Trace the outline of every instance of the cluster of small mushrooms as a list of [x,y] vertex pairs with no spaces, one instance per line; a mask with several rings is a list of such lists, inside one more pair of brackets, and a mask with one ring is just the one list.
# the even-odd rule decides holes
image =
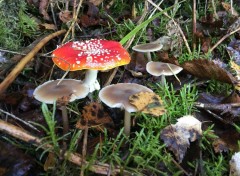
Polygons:
[[[60,98],[65,97],[69,97],[69,103],[77,99],[82,99],[95,90],[99,90],[100,86],[97,80],[97,75],[98,71],[108,70],[116,67],[128,64],[131,59],[129,54],[122,46],[119,42],[100,39],[92,39],[90,40],[69,42],[60,46],[52,52],[52,59],[55,65],[65,71],[87,70],[85,76],[84,80],[66,79],[50,80],[39,86],[34,90],[33,96],[42,103],[52,104]],[[137,110],[134,106],[130,104],[128,98],[132,95],[141,92],[152,92],[152,90],[144,86],[132,83],[117,83],[119,84],[110,85],[103,88],[99,91],[99,96],[100,100],[110,107],[115,108],[122,108],[125,110],[124,125],[124,133],[129,137],[131,124],[130,115],[131,112],[136,112]],[[133,49],[139,52],[147,52],[147,54],[149,61],[146,68],[149,73],[155,76],[177,74],[175,71],[174,65],[151,61],[151,56],[150,52],[156,51],[161,49],[162,45],[155,43],[151,43],[149,44],[144,44],[136,46]],[[61,105],[62,113],[64,134],[68,133],[68,120],[66,110],[66,105]],[[177,72],[181,71],[181,68],[177,68]]]

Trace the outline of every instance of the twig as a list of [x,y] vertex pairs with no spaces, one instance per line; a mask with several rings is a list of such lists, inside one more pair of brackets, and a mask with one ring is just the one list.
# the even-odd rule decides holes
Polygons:
[[[45,150],[52,151],[50,150],[54,147],[49,144],[43,144],[43,141],[39,138],[32,135],[26,131],[16,126],[2,120],[0,120],[0,131],[1,131],[16,138],[21,140],[32,144],[36,146]],[[95,161],[95,164],[90,165],[88,161],[83,160],[81,156],[77,153],[74,153],[68,152],[64,154],[65,159],[79,166],[81,166],[84,161],[85,164],[89,164],[89,170],[93,172],[98,174],[107,175],[109,170],[109,165],[107,164],[101,163],[97,161]],[[120,168],[121,167],[116,166],[115,168],[111,170],[112,174],[113,175],[117,175],[115,174],[120,173],[124,175],[128,175],[131,174],[131,173],[127,171]],[[61,150],[60,153],[62,152]]]
[[219,19],[219,17],[216,11],[216,6],[214,1],[216,0],[211,0],[213,10],[215,18],[218,19]]
[[51,11],[54,24],[56,28],[58,28],[56,18],[54,11],[54,8],[53,1],[50,1],[50,7]]
[[192,15],[192,19],[193,17],[192,22],[192,50],[195,51],[196,47],[196,0],[193,0]]
[[183,171],[183,172],[186,176],[190,176],[190,174],[178,163],[173,159],[172,158],[173,163],[181,170]]
[[[86,128],[84,130],[83,146],[82,149],[82,159],[85,160],[87,151],[87,145],[88,131],[88,124],[87,122]],[[83,162],[81,168],[80,176],[84,176],[85,165]]]
[[15,67],[7,76],[0,85],[0,94],[2,94],[15,79],[24,68],[27,63],[31,61],[31,60],[36,54],[47,42],[53,38],[66,32],[66,30],[61,30],[49,35],[40,41],[25,57],[20,60],[20,61]]
[[[78,18],[74,16],[76,16],[76,5],[77,7],[76,3],[77,4],[76,0],[74,0],[73,5],[73,17],[76,18]],[[75,29],[73,26],[72,31],[72,37],[74,40],[75,36]]]
[[68,30],[65,35],[64,40],[63,38],[62,43],[64,43],[66,39],[68,36],[68,35],[72,29],[74,27],[77,20],[77,17],[80,10],[80,8],[82,4],[83,0],[79,0],[81,1],[79,2],[77,10],[75,16],[73,16],[73,19],[71,24]]
[[235,103],[219,104],[203,103],[199,102],[195,102],[194,105],[195,106],[199,108],[201,108],[209,110],[219,110],[223,111],[225,110],[229,110],[234,107],[240,107],[240,103]]
[[38,131],[39,133],[39,130],[35,127],[29,123],[19,118],[13,114],[10,113],[1,109],[0,108],[0,112],[1,112],[7,115],[8,116],[9,116],[15,119],[16,120],[20,121],[21,122],[27,126],[33,129],[34,130]]
[[210,53],[219,45],[227,38],[233,34],[239,31],[240,29],[240,27],[235,30],[229,33],[228,33],[224,36],[211,48],[209,50]]

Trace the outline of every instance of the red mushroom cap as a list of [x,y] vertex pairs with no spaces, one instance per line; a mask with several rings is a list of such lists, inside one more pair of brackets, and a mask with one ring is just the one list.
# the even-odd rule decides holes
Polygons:
[[54,50],[52,54],[53,60],[54,63],[63,70],[68,71],[66,70],[73,71],[85,69],[98,70],[104,70],[111,69],[115,67],[128,64],[130,61],[130,57],[129,53],[125,50],[119,42],[97,39],[90,39],[92,40],[69,42]]

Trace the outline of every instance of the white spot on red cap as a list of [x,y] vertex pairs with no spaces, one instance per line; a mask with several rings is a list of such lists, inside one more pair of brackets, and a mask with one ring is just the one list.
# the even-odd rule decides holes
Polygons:
[[93,59],[92,56],[87,56],[86,58],[86,62],[92,62]]

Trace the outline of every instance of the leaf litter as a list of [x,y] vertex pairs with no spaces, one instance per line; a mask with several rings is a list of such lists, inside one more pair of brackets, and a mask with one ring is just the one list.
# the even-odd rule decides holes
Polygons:
[[[224,36],[239,29],[239,15],[236,9],[230,4],[222,2],[223,11],[218,11],[215,13],[209,13],[199,17],[197,31],[194,35],[199,39],[200,49],[205,54],[211,51],[213,55],[213,59],[209,60],[200,57],[190,61],[179,62],[178,58],[183,54],[184,41],[181,36],[178,28],[171,19],[165,26],[166,34],[156,32],[154,27],[146,29],[148,33],[146,38],[147,42],[157,41],[164,45],[162,51],[156,54],[155,59],[168,63],[172,63],[183,67],[183,77],[187,77],[186,81],[181,81],[183,84],[192,79],[198,78],[198,80],[215,80],[232,85],[234,87],[228,95],[213,95],[200,93],[197,95],[205,97],[198,99],[195,105],[199,110],[195,117],[188,115],[178,119],[176,124],[170,124],[161,130],[160,138],[164,141],[168,150],[172,151],[180,164],[182,162],[192,142],[201,139],[202,133],[210,124],[215,124],[214,133],[218,138],[211,140],[215,152],[219,153],[233,151],[237,151],[237,142],[240,138],[239,133],[234,129],[234,125],[239,122],[239,117],[240,111],[239,104],[239,92],[240,88],[239,77],[239,64],[240,62],[238,30],[225,49],[229,57],[221,58],[223,53],[212,51],[213,42],[212,37]],[[40,56],[36,56],[39,60],[32,62],[26,67],[30,68],[37,67],[36,71],[30,71],[26,74],[22,73],[17,77],[16,81],[7,92],[0,95],[1,108],[9,110],[26,121],[31,119],[35,122],[45,125],[43,119],[41,112],[36,110],[41,105],[28,95],[32,88],[26,88],[28,91],[15,91],[23,88],[26,81],[33,80],[36,85],[50,77],[57,78],[62,77],[62,72],[56,69],[50,74],[51,59]],[[130,10],[122,12],[118,17],[109,18],[109,14],[114,13],[110,10],[116,5],[114,1],[107,2],[107,6],[103,14],[101,4],[106,3],[101,0],[90,0],[83,3],[83,10],[77,15],[75,26],[75,32],[84,35],[76,37],[80,40],[93,37],[102,38],[110,38],[119,32],[115,24],[124,22],[131,29],[131,23],[128,24],[126,20],[138,21],[139,16],[132,18],[137,15],[131,14]],[[101,143],[104,137],[100,134],[106,130],[111,133],[118,133],[119,129],[118,125],[112,119],[113,116],[122,116],[121,112],[111,109],[112,114],[106,107],[99,103],[93,102],[91,98],[87,98],[86,101],[81,102],[78,106],[80,113],[72,111],[68,114],[79,117],[75,127],[81,130],[90,129],[90,135],[88,138],[88,145],[92,151],[88,153],[93,154],[97,143]],[[59,9],[53,6],[52,2],[45,0],[40,1],[26,1],[36,7],[40,15],[38,18],[45,22],[39,24],[39,30],[45,31],[50,30],[54,30],[65,25],[69,27],[74,18],[74,14],[72,10],[67,10],[76,8],[78,4],[74,6],[74,1],[69,1],[68,7]],[[145,54],[136,52],[132,54],[132,60],[130,64],[126,66],[126,70],[120,67],[112,82],[133,82],[143,84],[158,82],[159,80],[147,74],[146,69],[147,60]],[[163,99],[154,93],[140,93],[129,97],[129,102],[136,106],[139,112],[145,113],[151,116],[157,116],[160,120],[163,114],[168,116],[167,107],[163,107]],[[235,169],[237,154],[230,162],[230,173],[236,173]],[[53,50],[57,40],[53,40],[49,48],[44,48],[42,52]],[[105,82],[110,74],[107,72],[100,75],[107,75],[99,78],[100,82]],[[81,78],[82,73],[70,73],[69,77]],[[57,15],[57,26],[54,20],[54,16],[51,10],[58,11]],[[155,19],[151,25],[156,26],[160,24],[160,19]],[[180,18],[177,21],[181,26],[188,22]],[[1,76],[6,76],[9,71],[1,69]],[[28,131],[41,136],[44,136],[43,132],[37,133],[28,128]],[[24,128],[24,124],[18,123],[11,119],[10,122],[18,125]],[[201,91],[205,92],[205,87],[206,82],[200,87]],[[56,121],[61,119],[58,111]],[[6,172],[6,168],[0,168],[0,171]],[[139,130],[141,126],[137,125],[135,131]],[[46,163],[46,168],[51,167],[51,164]],[[167,79],[168,82],[174,83],[171,79]],[[190,14],[184,14],[188,19]],[[4,59],[4,64],[8,64],[6,59]],[[113,27],[110,31],[106,27]],[[233,137],[236,141],[231,140]],[[180,170],[184,171],[185,167]],[[207,123],[210,119],[211,123]],[[189,126],[187,122],[191,122]],[[60,132],[56,129],[56,133]]]

